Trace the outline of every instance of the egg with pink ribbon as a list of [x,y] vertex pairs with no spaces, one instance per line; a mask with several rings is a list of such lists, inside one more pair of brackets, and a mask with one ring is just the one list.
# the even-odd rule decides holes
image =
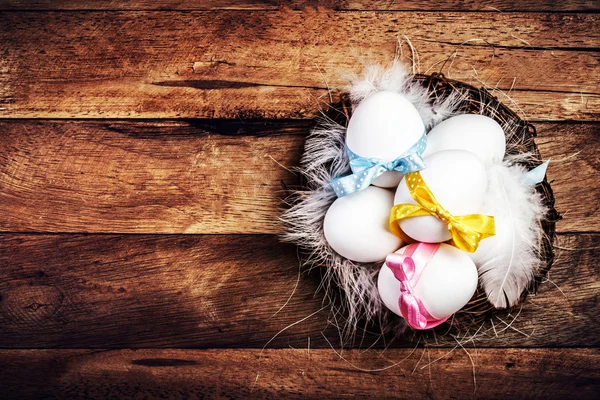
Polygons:
[[[398,93],[389,91],[380,91],[371,95],[359,103],[353,112],[347,126],[346,141],[347,148],[350,158],[376,159],[391,163],[404,154],[415,157],[415,154],[408,154],[412,150],[420,156],[425,149],[425,125],[419,113],[413,104],[404,96]],[[404,175],[396,170],[388,170],[372,181],[373,185],[383,187],[396,187]]]
[[378,278],[378,289],[380,297],[385,306],[394,313],[404,318],[412,328],[420,330],[432,328],[444,322],[453,314],[465,306],[473,296],[477,288],[478,278],[477,268],[466,252],[444,243],[413,243],[387,256],[386,261],[381,268]]

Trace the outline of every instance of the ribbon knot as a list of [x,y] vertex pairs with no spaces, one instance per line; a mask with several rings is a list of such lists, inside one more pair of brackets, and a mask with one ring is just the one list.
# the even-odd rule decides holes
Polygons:
[[401,155],[392,161],[375,158],[370,158],[362,157],[355,153],[347,147],[346,148],[349,159],[349,163],[352,174],[346,176],[333,179],[330,183],[335,192],[338,197],[342,197],[349,194],[366,189],[375,179],[387,171],[395,171],[405,174],[425,168],[425,166],[422,156],[425,149],[427,140],[425,131],[419,140],[409,149]]
[[460,249],[471,253],[476,251],[480,240],[495,235],[495,225],[493,216],[478,214],[472,214],[460,216],[454,216],[439,203],[423,179],[419,171],[409,173],[405,177],[405,181],[409,189],[411,196],[418,204],[398,204],[393,207],[390,214],[389,226],[392,232],[406,241],[413,242],[401,229],[398,222],[403,219],[412,217],[432,215],[447,223],[447,228],[451,235],[451,239],[448,243]]
[[393,273],[400,285],[400,293],[398,301],[400,313],[407,322],[412,328],[421,330],[435,327],[446,321],[450,317],[437,318],[431,315],[425,306],[418,297],[414,289],[421,277],[422,273],[436,253],[439,248],[439,244],[416,243],[404,247],[404,254],[393,253],[388,255],[386,259],[386,265]]
[[399,166],[400,166],[402,160],[398,160],[398,162],[397,163],[391,162],[387,162],[384,167],[387,171],[390,171],[394,170]]
[[411,281],[414,277],[416,268],[414,261],[410,256],[401,255],[396,253],[392,253],[387,256],[386,260],[386,264],[390,269],[400,284],[400,290],[399,305],[401,313],[412,328],[418,329],[426,329],[428,321],[421,309],[422,305],[417,299],[414,293]]

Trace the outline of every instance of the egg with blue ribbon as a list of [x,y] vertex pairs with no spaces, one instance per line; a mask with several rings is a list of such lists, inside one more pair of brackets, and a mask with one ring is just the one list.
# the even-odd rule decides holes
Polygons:
[[[389,91],[381,91],[373,94],[362,101],[355,107],[348,123],[346,135],[346,144],[353,174],[357,172],[363,173],[358,182],[364,182],[370,180],[370,184],[382,187],[395,187],[399,184],[405,170],[411,171],[415,168],[422,168],[422,160],[420,156],[425,150],[426,140],[424,123],[419,113],[415,107],[404,95]],[[364,174],[365,170],[375,165],[377,168]]]

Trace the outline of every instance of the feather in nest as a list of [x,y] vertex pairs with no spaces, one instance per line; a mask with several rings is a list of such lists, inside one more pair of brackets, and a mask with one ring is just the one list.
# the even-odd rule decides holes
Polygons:
[[517,304],[523,292],[527,289],[541,264],[539,250],[541,238],[544,233],[540,223],[548,211],[542,199],[533,186],[527,183],[524,178],[527,172],[518,162],[528,158],[528,154],[509,157],[501,164],[493,165],[488,168],[488,176],[489,182],[484,205],[485,212],[495,216],[496,235],[481,242],[479,248],[471,257],[478,267],[480,284],[485,291],[489,301],[495,308],[506,308]]

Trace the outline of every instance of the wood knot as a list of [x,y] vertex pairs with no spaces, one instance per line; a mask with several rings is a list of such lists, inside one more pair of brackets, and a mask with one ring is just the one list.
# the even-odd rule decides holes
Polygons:
[[0,303],[0,315],[5,321],[20,324],[26,324],[31,323],[36,325],[40,322],[52,317],[61,307],[64,300],[64,295],[56,286],[42,285],[26,285],[5,290],[1,292],[2,300]]

